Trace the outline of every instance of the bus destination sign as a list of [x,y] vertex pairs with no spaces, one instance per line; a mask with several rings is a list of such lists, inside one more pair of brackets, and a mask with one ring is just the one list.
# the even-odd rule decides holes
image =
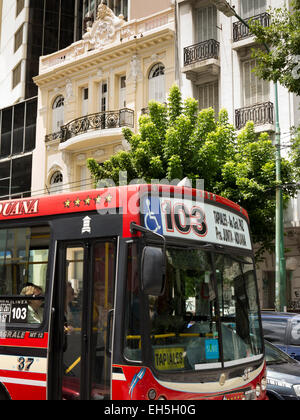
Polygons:
[[148,229],[156,233],[167,236],[192,240],[203,241],[220,245],[229,246],[250,250],[252,249],[249,229],[248,224],[244,218],[229,210],[207,203],[199,203],[190,199],[184,199],[144,196],[141,201],[141,211],[144,222],[144,226]]

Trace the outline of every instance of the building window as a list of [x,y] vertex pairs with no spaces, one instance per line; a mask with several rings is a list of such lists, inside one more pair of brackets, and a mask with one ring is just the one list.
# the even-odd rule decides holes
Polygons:
[[156,101],[163,103],[166,99],[165,76],[165,68],[163,64],[159,63],[152,67],[152,68],[149,74],[149,101],[153,100]]
[[16,5],[16,18],[19,15],[24,8],[24,4],[25,0],[17,0]]
[[256,104],[263,103],[269,101],[270,97],[270,86],[269,82],[258,78],[253,71],[256,66],[256,60],[247,60],[242,63],[242,72],[243,90],[244,99],[243,97],[244,107],[251,106]]
[[198,96],[199,108],[200,110],[205,109],[212,107],[215,111],[217,114],[219,111],[219,88],[218,81],[214,82],[201,85],[198,88]]
[[112,9],[116,16],[123,15],[126,20],[128,17],[128,0],[108,0],[108,7],[110,7]]
[[62,192],[63,190],[63,175],[60,171],[56,171],[51,177],[50,182],[50,194],[58,194]]
[[15,34],[14,45],[14,52],[15,52],[19,49],[23,42],[23,25],[22,25]]
[[14,68],[13,73],[12,88],[14,89],[21,81],[21,74],[22,64],[21,62]]
[[60,131],[61,127],[64,123],[64,97],[62,96],[58,96],[55,100],[53,104],[52,111],[52,119],[53,117],[52,124],[52,132],[55,133],[59,131]]
[[88,115],[89,101],[89,89],[87,88],[83,88],[82,91],[82,116],[86,116]]
[[100,104],[100,112],[106,112],[108,109],[108,85],[107,81],[103,81],[100,85],[99,89],[100,101],[99,106]]
[[243,18],[248,18],[253,17],[265,12],[266,10],[266,0],[241,0],[241,14]]
[[121,76],[119,82],[120,83],[119,88],[120,86],[119,95],[119,108],[121,109],[126,108],[126,76]]
[[196,11],[196,43],[204,42],[211,39],[216,40],[218,36],[217,31],[217,10],[215,6],[210,6],[203,8],[198,8]]
[[12,107],[6,108],[0,111],[0,122],[1,120],[0,129],[0,158],[5,158],[19,154],[30,152],[35,148],[36,126],[37,102],[37,98],[19,103]]
[[32,164],[32,155],[23,157],[9,160],[10,161],[0,162],[0,199],[3,200],[20,198],[27,197],[31,196],[31,186]]

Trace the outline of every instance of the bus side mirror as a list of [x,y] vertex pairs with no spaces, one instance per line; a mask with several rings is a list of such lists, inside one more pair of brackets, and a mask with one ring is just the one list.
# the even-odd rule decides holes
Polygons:
[[164,291],[165,281],[165,259],[166,257],[164,251],[160,248],[156,247],[146,246],[143,250],[141,272],[142,290],[146,295],[159,296],[163,295]]

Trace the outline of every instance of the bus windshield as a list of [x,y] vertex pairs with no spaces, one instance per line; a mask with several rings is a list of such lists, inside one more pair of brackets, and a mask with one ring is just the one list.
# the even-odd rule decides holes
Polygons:
[[169,249],[167,255],[167,282],[164,296],[160,297],[149,296],[149,304],[151,332],[150,338],[153,350],[153,361],[156,369],[164,371],[171,370],[198,370],[222,367],[223,362],[225,367],[245,362],[262,357],[263,352],[259,319],[258,299],[252,260],[248,258],[244,259],[236,259],[228,255],[215,254],[215,276],[213,268],[211,254],[198,249]]
[[[178,372],[197,371],[232,366],[257,360],[263,357],[263,348],[261,326],[259,320],[259,306],[253,262],[249,257],[237,257],[227,254],[215,254],[198,249],[168,248],[167,255],[167,265],[166,286],[163,296],[147,296],[148,305],[149,335],[146,339],[152,345],[152,366],[159,372]],[[135,354],[134,360],[138,360],[140,344],[136,341],[136,351],[132,353],[134,344],[133,337],[140,337],[140,325],[135,331],[131,330],[126,339],[131,351],[127,354]]]

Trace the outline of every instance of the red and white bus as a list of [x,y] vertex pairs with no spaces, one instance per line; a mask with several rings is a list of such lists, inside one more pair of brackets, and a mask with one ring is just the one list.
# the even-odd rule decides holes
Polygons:
[[0,399],[24,400],[141,400],[266,399],[266,370],[254,260],[247,213],[239,206],[216,195],[183,187],[136,185],[37,198],[28,198],[0,203]]

